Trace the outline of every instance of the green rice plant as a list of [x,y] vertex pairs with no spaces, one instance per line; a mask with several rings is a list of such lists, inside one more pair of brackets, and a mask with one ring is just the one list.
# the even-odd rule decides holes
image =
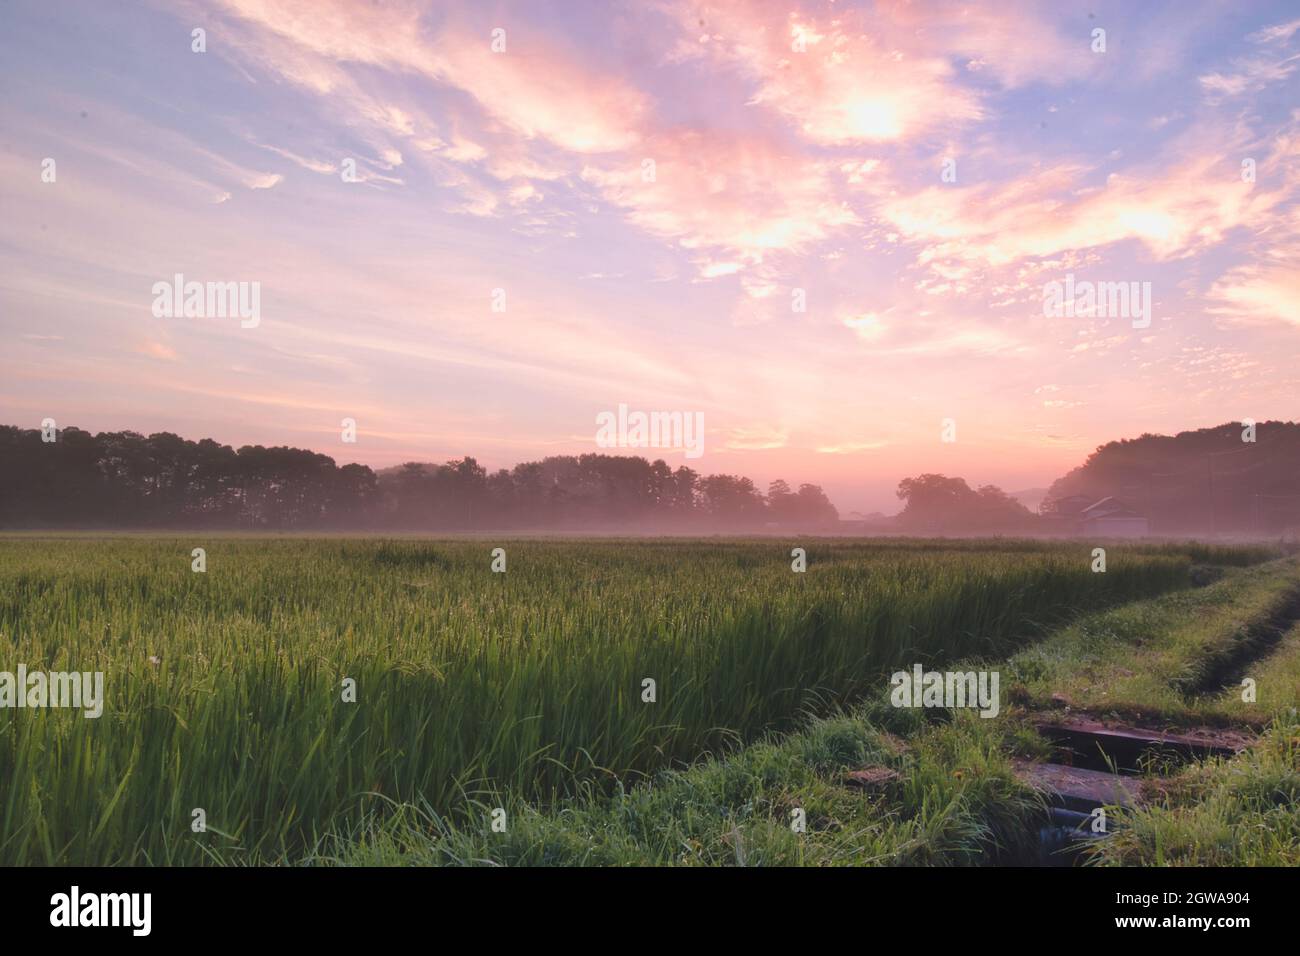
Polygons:
[[[808,572],[791,572],[790,543],[773,540],[548,540],[64,536],[0,538],[0,667],[104,672],[106,705],[99,720],[61,709],[0,710],[0,864],[255,863],[297,859],[326,834],[383,816],[395,803],[422,806],[440,819],[469,820],[485,794],[506,793],[541,806],[593,788],[601,792],[748,740],[879,691],[891,671],[919,663],[1005,655],[1080,612],[1185,587],[1193,564],[1255,560],[1267,554],[1171,545],[1111,545],[1107,574],[1090,572],[1090,543],[806,540]],[[190,550],[207,548],[207,572],[191,572]],[[489,570],[494,546],[507,551],[507,573]],[[206,814],[206,832],[190,829],[196,808]],[[344,680],[355,681],[356,702],[344,701]],[[655,681],[655,702],[643,700],[646,679]]]

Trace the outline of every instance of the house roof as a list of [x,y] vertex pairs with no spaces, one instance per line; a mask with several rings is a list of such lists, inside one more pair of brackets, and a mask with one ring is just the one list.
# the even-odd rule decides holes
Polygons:
[[1112,507],[1119,502],[1112,496],[1107,496],[1085,507],[1082,511],[1086,512],[1090,512],[1096,509],[1106,506]]
[[1113,496],[1107,496],[1095,501],[1085,495],[1072,495],[1063,497],[1052,502],[1052,510],[1046,513],[1049,517],[1082,519],[1083,521],[1111,517],[1126,517],[1141,518],[1145,516],[1125,502]]
[[1127,517],[1140,518],[1145,517],[1129,505],[1112,496],[1108,496],[1083,509],[1084,520],[1119,517]]

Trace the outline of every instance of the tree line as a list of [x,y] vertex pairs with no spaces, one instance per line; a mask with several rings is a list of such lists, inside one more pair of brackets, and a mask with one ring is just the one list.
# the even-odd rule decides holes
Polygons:
[[1182,432],[1172,436],[1146,433],[1135,439],[1110,442],[1096,449],[1083,464],[1052,484],[1044,507],[1050,510],[1054,501],[1073,495],[1096,499],[1109,495],[1122,499],[1149,518],[1153,534],[1223,532],[1272,534],[1300,528],[1300,423],[1274,421],[1255,423],[1247,421]]
[[[1165,436],[1152,433],[1099,446],[1082,464],[1052,484],[1041,507],[1049,520],[1064,500],[1074,498],[1091,504],[1111,497],[1148,522],[1149,534],[1162,535],[1221,533],[1274,535],[1294,533],[1300,526],[1300,423],[1269,421],[1232,423]],[[1060,526],[1033,513],[994,485],[971,488],[962,478],[925,474],[899,482],[897,494],[906,506],[892,521],[893,528],[906,532],[1035,534],[1058,533]]]
[[599,454],[551,457],[490,472],[470,456],[440,464],[412,462],[377,472],[362,464],[337,465],[331,457],[299,448],[247,446],[236,449],[209,439],[195,442],[164,432],[146,436],[132,431],[92,433],[71,426],[59,430],[46,442],[41,430],[0,425],[0,527],[191,527],[261,530],[506,530],[751,531],[774,527],[833,528],[839,513],[819,486],[804,483],[796,490],[778,479],[763,494],[748,477],[723,474],[705,476],[684,465],[674,469],[661,460]]
[[[490,473],[471,456],[439,464],[413,462],[377,472],[362,464],[337,465],[329,456],[298,448],[245,446],[237,450],[209,439],[194,442],[166,432],[146,436],[132,431],[93,433],[70,427],[58,431],[48,443],[40,430],[0,425],[0,527],[134,528],[165,527],[285,530],[598,530],[679,533],[781,529],[839,530],[839,513],[818,485],[773,481],[764,494],[746,476],[708,475],[640,457],[593,454],[548,457]],[[1149,520],[1153,534],[1228,532],[1279,533],[1300,528],[1300,424],[1267,421],[1251,427],[1236,423],[1166,436],[1149,434],[1100,446],[1082,465],[1053,484],[1043,506],[1049,513],[1063,497],[1119,498]],[[925,473],[899,482],[900,515],[877,520],[869,530],[880,533],[1050,533],[1052,528],[994,485],[971,488],[962,478]]]

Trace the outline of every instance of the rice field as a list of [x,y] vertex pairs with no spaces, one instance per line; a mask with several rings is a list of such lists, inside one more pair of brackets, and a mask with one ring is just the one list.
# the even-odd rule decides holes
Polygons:
[[[399,803],[415,803],[452,818],[497,793],[541,804],[700,759],[878,692],[891,671],[914,664],[1007,655],[1080,613],[1190,586],[1196,565],[1252,563],[1269,557],[1267,550],[1127,544],[1108,545],[1106,574],[1092,572],[1092,544],[929,540],[385,540],[317,538],[0,537],[0,670],[103,671],[105,703],[98,720],[71,709],[0,709],[0,864],[112,865],[297,862],[324,838]],[[807,572],[791,570],[793,546],[807,548]],[[206,571],[192,571],[192,548],[206,548]],[[505,572],[493,572],[493,548],[505,549]],[[203,810],[206,831],[191,829],[196,810]]]

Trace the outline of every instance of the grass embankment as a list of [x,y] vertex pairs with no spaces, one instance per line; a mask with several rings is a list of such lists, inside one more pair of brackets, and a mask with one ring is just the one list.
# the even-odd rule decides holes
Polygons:
[[[470,809],[465,797],[490,786],[537,804],[689,762],[873,692],[884,674],[900,665],[1006,654],[1080,612],[1185,587],[1193,563],[1260,561],[1262,551],[1192,546],[1113,545],[1105,574],[1090,573],[1089,546],[1078,543],[887,541],[505,541],[507,572],[492,574],[489,542],[182,537],[6,538],[0,541],[0,669],[104,671],[106,702],[98,721],[69,710],[7,710],[0,726],[0,863],[117,864],[296,860],[323,833],[339,831],[396,801],[422,803],[453,819]],[[808,548],[808,573],[791,572],[791,545]],[[191,572],[191,547],[207,547],[207,572]],[[195,808],[206,811],[207,833],[190,830]],[[356,681],[356,703],[343,701],[343,679]],[[655,702],[641,699],[646,678],[656,681]]]
[[[1300,640],[1292,624],[1300,614],[1300,561],[1290,557],[1247,570],[1230,569],[1221,580],[1202,589],[1175,593],[1082,618],[1011,658],[1005,677],[1013,695],[1027,697],[1037,709],[1070,709],[1170,726],[1191,724],[1261,726],[1300,701]],[[1255,681],[1255,702],[1243,700],[1243,679]]]
[[[689,769],[662,771],[652,781],[611,795],[595,790],[540,811],[512,799],[483,795],[471,821],[454,823],[415,805],[370,824],[324,840],[307,862],[335,865],[961,865],[1033,852],[1024,822],[1042,813],[1041,799],[1016,781],[1006,749],[1008,724],[963,715],[951,724],[928,724],[915,713],[870,703],[838,717],[814,720],[798,733],[749,746],[721,759],[708,759]],[[897,777],[870,792],[846,782],[846,774],[866,766],[888,769]],[[498,801],[506,811],[506,832],[491,830],[492,810]],[[1043,753],[1042,743],[1025,733],[1016,743],[1025,754]],[[792,812],[804,811],[807,831],[795,833]]]
[[[1016,655],[1002,667],[1003,685],[1018,702],[988,721],[969,712],[900,710],[889,707],[884,687],[848,714],[809,722],[801,731],[681,770],[661,772],[650,783],[611,795],[593,790],[541,812],[516,799],[482,795],[477,813],[466,825],[414,807],[324,841],[311,861],[324,864],[651,865],[957,865],[1040,861],[1034,838],[1045,817],[1043,800],[1014,776],[1012,757],[1046,758],[1050,747],[1032,728],[1036,719],[1086,712],[1095,719],[1142,718],[1147,726],[1187,727],[1208,722],[1266,727],[1258,745],[1235,759],[1191,763],[1162,782],[1158,801],[1138,810],[1109,809],[1113,836],[1098,843],[1086,861],[1095,865],[1300,865],[1300,723],[1295,714],[1300,652],[1300,626],[1278,641],[1264,638],[1300,581],[1298,563],[1290,558],[1248,571],[1232,571],[1209,588],[1150,599],[1088,616]],[[1217,687],[1224,659],[1256,676],[1257,702],[1242,703],[1240,687]],[[866,791],[850,782],[848,774],[868,766],[883,780]],[[491,811],[499,803],[507,812],[505,833],[491,831]],[[791,830],[791,812],[806,813],[806,833]],[[1246,658],[1242,642],[1262,657]]]

